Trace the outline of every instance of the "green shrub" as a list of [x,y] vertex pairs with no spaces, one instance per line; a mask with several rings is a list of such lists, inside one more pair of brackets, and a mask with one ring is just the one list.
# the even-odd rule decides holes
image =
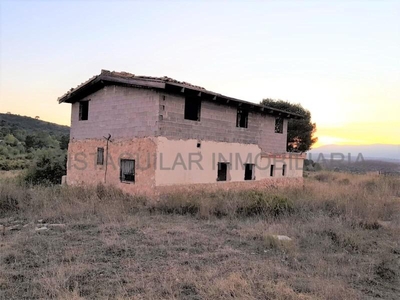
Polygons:
[[362,184],[365,189],[369,192],[373,192],[374,191],[378,188],[378,184],[375,180],[371,179],[371,180],[364,181]]
[[162,196],[159,202],[156,207],[150,208],[152,210],[156,209],[163,213],[172,214],[180,214],[182,215],[189,214],[193,215],[199,212],[200,208],[200,202],[197,195],[181,194],[173,193],[175,194],[166,194]]
[[345,178],[338,181],[338,183],[342,185],[349,185],[350,184],[350,180],[347,178]]
[[325,173],[320,173],[315,175],[314,177],[317,181],[324,182],[334,181],[336,178],[336,176],[332,175],[334,174],[323,172]]
[[23,179],[26,182],[30,184],[37,185],[39,184],[44,185],[60,184],[62,176],[66,174],[66,155],[63,151],[57,150],[46,150],[39,153],[37,157],[27,171]]
[[242,207],[238,207],[238,213],[243,214],[248,216],[255,215],[273,216],[275,217],[286,214],[291,214],[294,210],[294,205],[292,201],[286,197],[278,195],[272,195],[265,192],[257,191],[253,191],[249,192],[242,192],[244,198],[243,200]]

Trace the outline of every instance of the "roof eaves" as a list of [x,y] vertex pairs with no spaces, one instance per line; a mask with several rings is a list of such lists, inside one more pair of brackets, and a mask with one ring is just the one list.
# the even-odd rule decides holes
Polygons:
[[166,82],[166,85],[171,85],[185,89],[192,90],[201,93],[207,94],[220,99],[225,99],[225,100],[240,104],[244,104],[250,107],[254,107],[258,108],[263,112],[274,114],[277,114],[285,118],[304,118],[304,116],[302,115],[283,110],[274,108],[260,104],[258,104],[247,101],[234,98],[217,93],[198,87],[192,85],[188,85],[180,83],[170,82]]
[[79,91],[84,89],[85,88],[89,85],[92,85],[99,81],[98,78],[101,76],[99,75],[95,75],[88,80],[82,83],[76,87],[75,88],[71,88],[70,90],[60,97],[58,98],[58,102],[60,103],[69,102],[67,101],[79,92]]
[[79,94],[92,91],[97,87],[97,84],[103,85],[113,83],[131,86],[152,88],[159,89],[166,89],[167,86],[173,86],[181,88],[183,92],[186,89],[210,95],[215,99],[223,99],[229,102],[231,101],[235,103],[247,105],[252,108],[258,108],[263,112],[273,114],[287,118],[305,118],[302,115],[274,108],[260,104],[258,104],[234,98],[210,91],[202,87],[185,82],[181,82],[165,76],[163,77],[136,76],[133,74],[125,72],[112,72],[102,69],[100,74],[93,77],[74,88],[71,89],[62,96],[58,98],[58,102],[61,103],[65,102],[70,103],[74,102],[73,98]]
[[149,87],[151,88],[164,89],[165,87],[165,82],[161,80],[153,79],[139,78],[141,77],[123,78],[114,76],[100,75],[100,80],[107,82],[113,83],[117,83],[130,85],[137,86]]

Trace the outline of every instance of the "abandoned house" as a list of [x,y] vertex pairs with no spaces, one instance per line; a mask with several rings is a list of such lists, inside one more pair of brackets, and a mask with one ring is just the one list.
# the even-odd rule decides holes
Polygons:
[[289,118],[299,118],[299,115],[225,96],[185,82],[180,82],[167,77],[145,77],[123,72],[113,72],[102,70],[100,75],[95,76],[67,93],[58,99],[59,103],[72,103],[71,123],[66,184],[95,184],[100,182],[115,185],[128,192],[152,193],[164,189],[182,187],[189,188],[209,186],[226,188],[259,187],[271,184],[288,184],[302,182],[302,174],[304,155],[286,152],[287,142],[287,122]]

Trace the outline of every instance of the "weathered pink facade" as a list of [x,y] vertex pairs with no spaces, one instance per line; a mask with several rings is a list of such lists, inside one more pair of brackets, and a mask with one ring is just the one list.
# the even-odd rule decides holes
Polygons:
[[[109,146],[108,152],[107,169],[105,164],[100,166],[96,164],[97,147],[105,147],[105,143],[104,139],[88,139],[77,141],[71,141],[68,150],[67,177],[67,184],[89,184],[94,185],[99,183],[112,184],[128,192],[146,194],[150,195],[154,192],[155,186],[155,179],[156,163],[155,159],[156,151],[156,144],[153,138],[136,138],[127,140],[123,139],[119,140],[114,140]],[[120,158],[134,158],[136,162],[135,183],[120,182]]]
[[[68,159],[67,184],[94,184],[102,182],[115,185],[129,192],[148,194],[181,186],[188,186],[209,184],[223,188],[263,186],[280,182],[301,182],[302,175],[303,156],[286,154],[287,127],[287,117],[297,117],[288,113],[216,94],[198,87],[164,78],[137,77],[126,73],[116,73],[105,71],[59,99],[72,104],[71,115],[71,129]],[[201,99],[200,117],[199,121],[185,119],[185,97]],[[135,161],[134,182],[122,182],[120,161],[126,157]],[[216,164],[222,161],[229,163],[229,168],[226,182],[218,182]],[[248,110],[247,128],[237,127],[236,120],[239,108]],[[244,171],[243,167],[245,163],[255,165],[252,180],[244,180]],[[89,101],[87,119],[80,120],[80,103]],[[277,117],[283,118],[283,133],[275,133],[275,121]],[[105,149],[105,161],[100,165],[97,161],[97,148]],[[111,135],[107,148],[107,139]],[[241,162],[236,165],[233,160]]]

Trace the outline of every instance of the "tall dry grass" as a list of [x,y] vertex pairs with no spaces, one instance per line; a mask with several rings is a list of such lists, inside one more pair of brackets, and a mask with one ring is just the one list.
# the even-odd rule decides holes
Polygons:
[[57,222],[73,219],[110,218],[121,218],[139,211],[149,213],[176,214],[182,215],[187,214],[194,215],[201,218],[213,218],[218,217],[239,218],[255,216],[270,219],[286,217],[309,219],[322,214],[332,217],[339,217],[350,221],[368,224],[372,224],[378,220],[396,221],[399,215],[400,179],[395,177],[371,176],[329,172],[318,172],[308,177],[302,187],[267,188],[263,190],[226,191],[222,190],[214,192],[198,191],[183,193],[173,193],[160,195],[156,200],[136,195],[129,195],[111,186],[98,185],[89,187],[77,186],[59,186],[47,187],[22,185],[10,180],[0,181],[0,215],[4,216],[12,214],[16,214],[28,219],[41,217]]
[[[156,200],[128,194],[109,186],[76,187],[62,186],[45,187],[20,185],[9,179],[0,182],[0,221],[7,219],[23,219],[30,222],[42,219],[48,223],[67,223],[63,232],[49,230],[42,234],[32,227],[6,233],[0,255],[0,298],[11,299],[33,298],[44,299],[243,299],[395,299],[398,294],[400,267],[399,261],[400,245],[398,241],[400,210],[400,179],[396,178],[328,172],[319,172],[308,175],[303,187],[271,188],[260,191],[200,191],[182,194],[163,194]],[[276,234],[289,236],[292,241],[278,241]],[[382,227],[383,221],[389,222],[393,228]]]

